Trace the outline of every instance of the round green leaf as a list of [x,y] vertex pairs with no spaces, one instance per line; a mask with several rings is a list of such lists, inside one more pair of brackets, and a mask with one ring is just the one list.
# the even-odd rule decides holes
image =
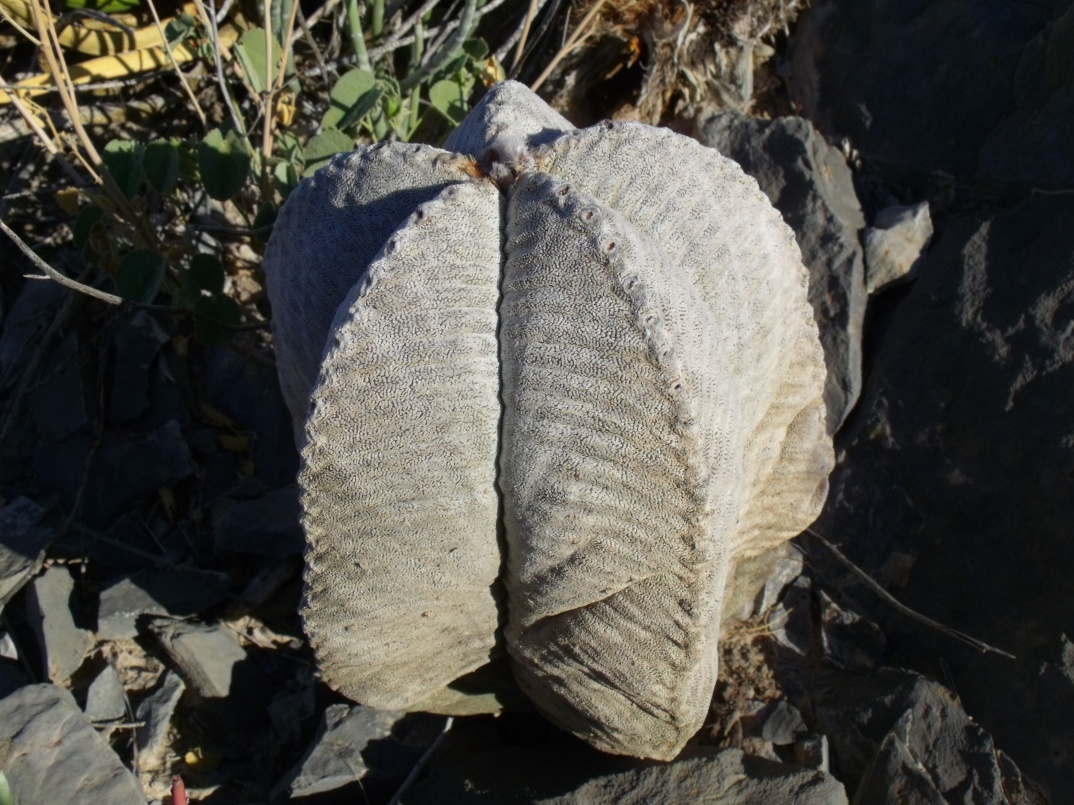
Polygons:
[[429,87],[429,103],[452,124],[458,124],[465,116],[467,112],[467,97],[463,88],[456,82],[448,80],[440,80]]
[[145,149],[142,144],[129,140],[120,140],[116,139],[106,144],[102,152],[102,158],[108,171],[124,194],[129,198],[133,197],[137,192],[142,178],[142,166]]
[[180,171],[180,154],[176,143],[169,140],[159,139],[151,142],[146,146],[142,165],[143,173],[148,184],[163,195],[169,193],[174,187]]
[[343,129],[351,127],[357,123],[375,107],[382,91],[373,73],[360,69],[352,69],[339,78],[330,93],[330,104],[322,119],[322,128]]
[[165,262],[163,256],[149,249],[137,249],[127,254],[122,260],[116,272],[115,283],[120,295],[127,300],[144,303],[151,303],[159,291],[165,275]]
[[79,250],[83,250],[87,247],[94,227],[103,220],[105,215],[104,210],[94,204],[81,209],[72,227],[73,242]]
[[322,132],[310,139],[304,150],[305,174],[310,175],[326,163],[335,154],[352,150],[354,146],[353,138],[335,129],[324,129]]
[[246,141],[233,130],[229,130],[226,135],[218,128],[208,133],[198,147],[198,161],[201,178],[209,197],[219,200],[229,199],[241,190],[249,175],[252,158],[249,147]]
[[[235,301],[223,293],[218,293],[210,296],[202,296],[195,303],[193,308],[197,313],[224,324],[237,325],[241,320],[241,309]],[[198,317],[194,319],[195,334],[199,341],[205,344],[221,343],[230,339],[233,333],[230,329],[221,326],[207,319]]]

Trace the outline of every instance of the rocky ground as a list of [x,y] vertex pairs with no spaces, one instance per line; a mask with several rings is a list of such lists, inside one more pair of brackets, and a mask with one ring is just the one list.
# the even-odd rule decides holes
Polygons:
[[258,334],[213,348],[198,346],[165,315],[117,312],[51,284],[4,275],[0,340],[0,764],[19,803],[168,801],[171,775],[181,775],[194,802],[432,802],[1063,803],[1074,786],[1074,428],[1074,8],[1068,0],[1000,2],[816,0],[791,26],[764,70],[782,81],[784,113],[762,118],[748,96],[666,120],[735,159],[755,178],[799,236],[830,372],[827,400],[839,458],[826,510],[814,528],[913,610],[1007,652],[978,651],[895,610],[809,534],[769,558],[765,587],[730,615],[711,720],[678,760],[664,765],[600,755],[528,712],[456,719],[370,710],[341,700],[320,683],[297,618],[303,541],[294,478],[298,461],[268,346]]

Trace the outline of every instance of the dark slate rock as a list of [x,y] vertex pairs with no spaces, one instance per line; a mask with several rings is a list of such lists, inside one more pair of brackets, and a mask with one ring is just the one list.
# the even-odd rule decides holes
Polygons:
[[523,747],[479,754],[449,767],[438,767],[427,779],[403,793],[402,802],[408,805],[431,803],[541,803],[545,805],[641,805],[655,802],[685,805],[707,800],[729,805],[754,805],[758,803],[795,803],[799,805],[837,805],[848,802],[842,784],[825,773],[749,756],[734,748],[718,752],[690,748],[673,763],[659,763],[600,755],[575,746]]
[[203,383],[209,403],[230,418],[243,430],[252,432],[254,440],[251,456],[254,466],[255,477],[271,490],[293,482],[298,468],[298,459],[290,416],[279,389],[276,373],[272,367],[261,366],[225,347],[212,347],[205,350]]
[[75,583],[70,573],[65,567],[54,565],[31,582],[27,598],[26,617],[35,634],[44,663],[46,675],[53,683],[63,684],[77,671],[94,642],[92,633],[77,626],[72,609],[74,603],[72,599]]
[[11,740],[13,745],[3,769],[18,803],[67,803],[98,802],[113,805],[145,805],[146,799],[133,775],[124,767],[119,758],[86,719],[69,692],[51,684],[27,685],[0,700],[0,740]]
[[868,670],[876,667],[883,657],[886,647],[886,639],[879,626],[851,609],[839,605],[825,593],[820,592],[820,606],[821,642],[826,659],[848,670]]
[[225,698],[232,692],[236,666],[246,660],[246,653],[231,630],[217,625],[201,624],[165,619],[154,620],[150,628],[192,689],[204,698]]
[[291,485],[268,493],[259,499],[232,503],[218,509],[221,513],[215,517],[214,547],[217,551],[281,557],[303,554],[305,542],[304,534],[300,522],[301,506],[299,500],[300,491],[297,485]]
[[155,768],[159,765],[167,750],[172,717],[185,689],[185,684],[182,678],[172,670],[165,673],[157,687],[138,703],[135,713],[136,720],[144,725],[137,729],[135,740],[139,751],[139,766],[143,768]]
[[[892,314],[878,349],[860,412],[845,437],[845,457],[831,477],[831,493],[816,530],[843,543],[845,553],[873,573],[895,552],[916,557],[898,597],[913,609],[1016,654],[1018,661],[978,653],[947,638],[901,620],[882,623],[904,659],[938,678],[950,679],[973,716],[990,731],[1026,773],[1053,793],[1074,790],[1074,763],[1052,763],[1053,742],[1068,739],[1040,728],[1038,692],[1039,659],[1051,653],[1074,621],[1074,534],[1069,527],[1074,506],[1074,410],[1071,391],[1074,386],[1074,197],[1050,196],[1029,199],[1002,211],[959,216],[944,222],[930,250],[927,268]],[[1074,725],[1074,708],[1057,699],[1050,708],[1057,720]]]
[[125,718],[127,711],[124,690],[114,667],[109,662],[98,674],[88,688],[86,696],[85,715],[91,721],[97,723],[115,721]]
[[828,371],[825,394],[830,432],[838,428],[857,401],[861,387],[861,340],[866,301],[864,261],[860,237],[865,221],[854,187],[852,175],[841,152],[827,144],[806,119],[793,117],[764,120],[726,111],[704,121],[699,140],[739,163],[755,180],[794,231],[810,276],[809,296],[818,323]]
[[[815,702],[816,717],[833,744],[834,754],[842,778],[852,785],[860,779],[854,801],[946,802],[955,799],[961,802],[986,804],[1005,801],[1003,772],[992,737],[966,714],[958,700],[944,687],[913,672],[888,669],[861,677],[832,671],[822,676],[819,694]],[[883,791],[897,791],[894,800],[876,797]]]
[[58,494],[68,511],[72,508],[85,475],[85,488],[82,499],[83,519],[90,527],[103,529],[108,527],[121,515],[145,499],[157,494],[159,488],[171,486],[190,476],[193,471],[189,449],[176,422],[172,421],[154,431],[130,440],[107,436],[91,463],[88,472],[84,472],[86,454],[89,448],[89,437],[74,438],[57,445],[46,443],[40,446],[35,456],[37,473],[43,487]]
[[39,379],[29,397],[27,408],[31,412],[38,432],[42,438],[53,441],[59,441],[87,427],[90,421],[86,405],[85,392],[79,356],[79,340],[72,331],[50,350],[37,375]]
[[808,734],[800,737],[796,742],[794,748],[794,757],[795,763],[806,768],[813,768],[828,772],[830,768],[829,749],[829,744],[827,736],[820,734]]
[[149,370],[162,345],[168,341],[168,335],[150,314],[144,311],[137,311],[117,327],[113,335],[114,366],[108,403],[108,420],[117,423],[130,422],[144,413],[149,406]]
[[20,688],[32,682],[20,663],[5,659],[0,659],[0,699],[4,698]]
[[0,609],[35,575],[42,565],[46,549],[54,537],[53,530],[38,524],[47,511],[28,498],[18,497],[0,509]]
[[866,268],[866,287],[869,294],[874,294],[914,279],[924,261],[924,253],[933,233],[933,229],[928,203],[922,202],[915,205],[886,207],[875,216],[872,225],[865,230],[863,238]]
[[400,711],[382,711],[357,705],[334,704],[327,708],[310,749],[296,767],[289,772],[272,793],[274,799],[285,795],[290,798],[301,798],[334,790],[362,778],[370,771],[363,754],[371,743],[390,739],[393,725],[407,715]]
[[0,334],[0,391],[12,383],[24,366],[28,352],[38,345],[44,332],[54,319],[63,296],[71,292],[54,283],[47,281],[27,281],[3,321],[3,328]]
[[97,638],[103,640],[134,638],[138,634],[137,619],[142,615],[181,617],[202,613],[223,600],[231,583],[226,574],[209,571],[186,569],[172,569],[140,572],[116,582],[101,592],[98,613]]
[[799,736],[807,732],[807,727],[801,714],[796,708],[786,701],[780,701],[768,706],[762,716],[763,720],[761,731],[761,737],[766,741],[778,746],[794,744]]
[[1070,80],[1070,55],[1074,41],[1069,3],[1059,0],[1037,3],[990,0],[969,4],[955,0],[820,0],[800,16],[793,41],[792,92],[805,114],[827,133],[847,136],[866,159],[901,179],[927,180],[926,174],[943,172],[962,182],[978,179],[1053,187],[1074,185],[1074,92]]
[[788,542],[755,556],[736,562],[726,590],[721,615],[723,627],[763,614],[775,604],[785,587],[801,574],[803,566],[801,553]]

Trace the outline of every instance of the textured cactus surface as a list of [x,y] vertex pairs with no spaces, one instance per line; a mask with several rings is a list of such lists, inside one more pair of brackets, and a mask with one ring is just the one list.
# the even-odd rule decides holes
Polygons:
[[307,539],[304,623],[326,681],[356,701],[383,708],[444,709],[458,681],[506,649],[516,683],[544,714],[597,747],[614,752],[668,760],[703,722],[716,678],[718,625],[724,587],[734,562],[795,536],[820,512],[833,459],[822,407],[824,365],[795,238],[751,179],[733,162],[685,137],[636,123],[603,124],[579,132],[520,84],[497,85],[441,148],[390,143],[340,156],[295,191],[281,211],[265,258],[281,382],[303,449],[302,488]]

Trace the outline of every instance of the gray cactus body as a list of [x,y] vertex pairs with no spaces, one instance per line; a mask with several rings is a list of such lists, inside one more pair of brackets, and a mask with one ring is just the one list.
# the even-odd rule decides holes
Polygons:
[[666,759],[674,756],[702,723],[715,680],[720,605],[732,563],[791,537],[813,520],[823,502],[833,454],[824,429],[823,362],[795,239],[753,182],[733,163],[686,138],[638,124],[604,124],[578,133],[520,84],[496,86],[446,144],[464,154],[405,145],[375,146],[338,159],[295,191],[278,220],[266,257],[282,386],[301,434],[304,523],[308,538],[304,623],[328,684],[362,703],[389,708],[438,708],[455,681],[485,665],[505,644],[518,685],[548,717],[603,750]]

